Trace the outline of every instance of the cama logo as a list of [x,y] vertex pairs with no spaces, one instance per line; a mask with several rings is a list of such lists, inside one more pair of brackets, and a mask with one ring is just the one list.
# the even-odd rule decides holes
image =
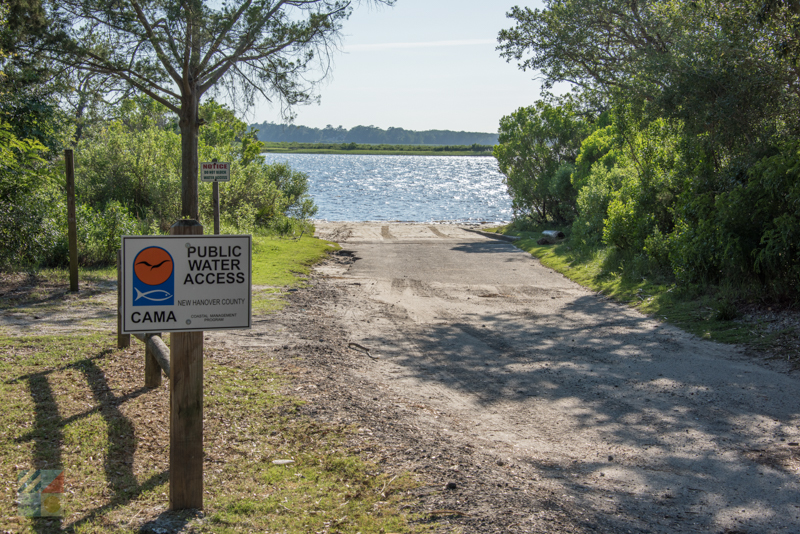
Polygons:
[[140,251],[136,256],[134,262],[133,290],[134,290],[132,306],[174,306],[174,263],[170,254],[165,250],[159,247],[151,246]]

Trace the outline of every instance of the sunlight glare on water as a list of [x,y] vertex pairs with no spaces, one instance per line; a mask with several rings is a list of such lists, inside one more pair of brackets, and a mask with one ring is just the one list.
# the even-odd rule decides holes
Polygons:
[[335,221],[405,221],[506,222],[512,217],[511,201],[495,159],[491,157],[449,156],[402,156],[310,154],[264,154],[267,163],[286,162],[294,169],[308,174],[311,195],[319,208],[316,219]]

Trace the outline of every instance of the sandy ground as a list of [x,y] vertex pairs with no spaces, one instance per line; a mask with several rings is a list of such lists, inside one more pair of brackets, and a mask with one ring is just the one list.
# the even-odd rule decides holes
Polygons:
[[353,406],[352,418],[368,432],[377,424],[385,442],[399,442],[396,461],[421,471],[436,485],[451,483],[452,490],[434,491],[426,505],[468,513],[447,520],[462,525],[465,532],[800,532],[800,401],[797,375],[786,369],[756,361],[741,348],[704,341],[600,297],[548,269],[512,245],[447,225],[320,223],[316,234],[343,244],[340,259],[319,267],[316,285],[306,294],[305,311],[318,319],[306,336],[335,329],[342,341],[367,347],[375,361],[352,349],[335,358],[321,354],[308,362],[311,374],[343,385],[338,408]]
[[[319,223],[316,235],[340,242],[344,249],[317,268],[308,288],[289,293],[290,306],[276,314],[255,318],[252,331],[206,332],[207,347],[268,354],[293,375],[291,393],[305,400],[307,415],[329,422],[354,425],[358,432],[353,445],[391,472],[412,471],[420,481],[415,508],[441,521],[441,532],[487,533],[514,532],[686,532],[743,533],[800,532],[800,382],[796,373],[748,354],[745,349],[704,341],[607,300],[567,280],[509,244],[452,225]],[[113,328],[115,290],[100,283],[68,317],[57,306],[29,311],[7,310],[0,315],[0,326],[5,332],[21,334],[82,328]]]

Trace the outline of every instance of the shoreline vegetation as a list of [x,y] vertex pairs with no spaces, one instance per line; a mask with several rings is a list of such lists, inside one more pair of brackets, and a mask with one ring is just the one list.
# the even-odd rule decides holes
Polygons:
[[351,155],[408,155],[431,156],[481,156],[492,157],[493,146],[489,145],[398,145],[376,144],[340,143],[309,143],[287,142],[263,142],[262,153],[338,154]]
[[[614,247],[600,247],[590,250],[577,247],[571,240],[573,232],[569,225],[550,224],[524,225],[518,222],[481,230],[502,235],[520,237],[513,245],[530,254],[544,265],[580,285],[622,304],[629,306],[650,317],[707,340],[750,347],[772,358],[788,361],[796,369],[800,364],[800,345],[797,341],[797,315],[787,307],[781,306],[746,288],[717,285],[680,284],[668,276],[644,276],[636,278],[626,275]],[[562,231],[566,237],[554,243],[540,243],[543,230]]]
[[[524,71],[537,72],[546,88],[570,80],[575,91],[556,95],[545,92],[537,101],[501,118],[494,154],[512,200],[514,223],[507,229],[524,237],[516,245],[532,252],[543,263],[596,290],[618,298],[704,338],[719,341],[764,345],[787,360],[800,362],[800,150],[800,98],[795,90],[800,47],[788,48],[799,19],[796,6],[778,2],[700,2],[640,3],[575,0],[568,2],[546,1],[543,9],[513,8],[508,15],[516,24],[498,35],[500,55]],[[564,240],[542,237],[543,230],[561,230]],[[642,35],[658,35],[657,42],[638,39]],[[599,51],[597,42],[615,43]]]
[[493,145],[498,142],[498,133],[491,133],[439,130],[418,131],[395,127],[384,129],[373,126],[356,126],[348,129],[329,125],[324,128],[278,124],[265,122],[250,125],[252,129],[258,131],[258,139],[263,142],[310,143],[322,144],[327,143],[362,143],[366,144],[447,146]]

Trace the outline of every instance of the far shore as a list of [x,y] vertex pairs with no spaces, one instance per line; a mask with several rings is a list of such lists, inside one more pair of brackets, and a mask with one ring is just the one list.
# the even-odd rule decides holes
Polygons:
[[266,142],[262,154],[267,153],[335,154],[348,155],[404,155],[427,156],[470,156],[493,157],[492,147],[483,145],[461,146],[409,145],[387,145],[320,143],[288,143]]

